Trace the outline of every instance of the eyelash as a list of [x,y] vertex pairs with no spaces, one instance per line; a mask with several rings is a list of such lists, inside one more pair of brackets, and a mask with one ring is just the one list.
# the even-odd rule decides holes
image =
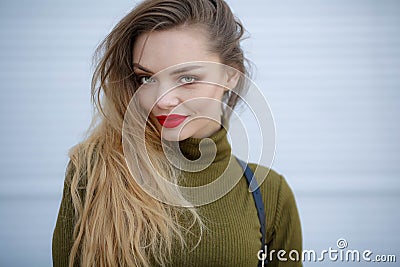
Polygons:
[[147,83],[143,82],[143,78],[151,78],[151,76],[146,75],[142,75],[137,77],[137,82],[138,80],[139,84],[145,84]]
[[179,78],[179,81],[183,81],[181,80],[188,78],[192,81],[190,82],[182,82],[182,84],[192,84],[197,81],[198,81],[198,78],[194,76],[188,75],[187,76],[183,76]]
[[[180,81],[183,85],[188,84],[192,84],[197,81],[198,81],[198,78],[194,76],[190,75],[184,75],[186,76],[182,76],[177,80]],[[150,79],[150,78],[154,80],[152,77],[153,76],[146,75],[142,75],[137,77],[137,82],[138,80],[139,84],[148,84],[145,82],[143,82],[143,79]],[[187,79],[188,78],[192,81],[188,82],[182,82],[183,79]]]

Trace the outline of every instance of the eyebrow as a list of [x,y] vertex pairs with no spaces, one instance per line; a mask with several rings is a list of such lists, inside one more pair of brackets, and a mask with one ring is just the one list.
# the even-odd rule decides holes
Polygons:
[[133,66],[145,72],[151,74],[155,74],[146,68],[137,63],[133,63]]
[[[189,71],[196,69],[203,68],[205,67],[201,65],[190,65],[192,66],[187,66],[173,71],[172,70],[171,75],[175,75]],[[153,72],[137,63],[133,63],[134,67],[135,67],[150,74],[154,74]]]
[[205,66],[197,65],[192,65],[190,66],[184,67],[173,71],[173,72],[170,73],[173,75],[174,75],[182,73],[196,69],[199,69],[204,67]]

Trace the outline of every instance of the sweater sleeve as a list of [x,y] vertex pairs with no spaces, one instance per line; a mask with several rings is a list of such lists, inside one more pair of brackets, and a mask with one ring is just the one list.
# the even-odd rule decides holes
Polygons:
[[271,238],[267,241],[268,257],[270,261],[268,265],[269,267],[294,266],[302,266],[302,239],[301,224],[293,192],[282,175],[279,175],[276,180],[276,189],[278,189],[277,196],[275,214],[275,218],[270,221],[271,225]]
[[55,228],[53,233],[52,244],[52,258],[54,267],[68,267],[69,261],[69,255],[73,244],[74,214],[74,209],[70,189],[70,185],[69,181],[71,180],[73,174],[73,170],[71,166],[71,162],[69,162],[67,168],[65,178],[62,198],[57,219]]

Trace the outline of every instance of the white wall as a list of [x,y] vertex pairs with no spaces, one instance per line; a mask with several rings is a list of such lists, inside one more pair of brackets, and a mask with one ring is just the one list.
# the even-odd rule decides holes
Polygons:
[[[399,254],[399,199],[400,143],[398,138],[400,131],[400,1],[346,0],[324,1],[320,0],[236,1],[230,0],[231,6],[246,26],[251,38],[244,42],[247,54],[257,67],[254,79],[267,97],[275,118],[277,147],[273,168],[284,175],[295,192],[303,225],[304,248],[318,250],[336,248],[336,239],[343,237],[347,239],[350,249],[371,249],[377,254]],[[90,81],[92,70],[90,60],[96,46],[112,27],[135,4],[129,1],[21,1],[1,1],[0,6],[0,122],[2,129],[0,160],[0,266],[51,266],[51,239],[60,200],[68,149],[80,139],[90,120],[91,108],[89,100]],[[351,267],[357,263],[305,263],[309,266],[343,265]]]

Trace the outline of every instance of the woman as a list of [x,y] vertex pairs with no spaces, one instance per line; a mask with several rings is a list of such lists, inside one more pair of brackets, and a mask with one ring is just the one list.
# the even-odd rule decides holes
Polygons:
[[[137,6],[119,22],[96,50],[99,59],[92,81],[92,99],[99,111],[91,125],[88,137],[70,150],[62,200],[53,238],[53,265],[59,266],[256,266],[261,258],[260,249],[264,245],[270,253],[268,266],[301,266],[301,261],[277,259],[273,252],[280,250],[301,252],[301,231],[299,218],[293,194],[282,176],[273,171],[250,163],[250,169],[261,168],[266,178],[259,188],[265,208],[266,229],[265,244],[261,240],[260,223],[255,203],[240,165],[232,155],[226,129],[229,117],[245,87],[243,77],[248,73],[240,43],[244,29],[223,0],[147,0]],[[183,189],[200,188],[223,176],[227,182],[239,174],[241,178],[225,192],[213,196],[204,190],[194,196]]]

